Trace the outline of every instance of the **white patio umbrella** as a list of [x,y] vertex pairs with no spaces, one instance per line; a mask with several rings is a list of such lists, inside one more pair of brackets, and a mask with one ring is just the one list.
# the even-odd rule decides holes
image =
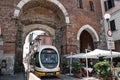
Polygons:
[[86,58],[98,58],[98,57],[93,55],[89,55],[85,53],[77,53],[79,54],[70,55],[65,58],[80,58],[80,59],[88,57]]
[[[105,50],[96,49],[92,51],[87,53],[87,55],[91,56],[102,57],[107,58],[111,58],[111,64],[112,62],[112,58],[119,57],[120,57],[120,52],[111,51]],[[112,63],[111,65],[111,70],[112,68]]]
[[[85,54],[86,53],[80,53],[72,55],[67,56],[66,58],[71,58],[69,59],[76,58],[82,58],[80,59],[85,58],[87,59],[85,60],[90,59],[88,58],[94,59],[98,59],[100,57],[110,58],[111,56],[111,55],[110,51],[104,50],[96,49],[92,51]],[[112,57],[120,57],[120,52],[118,52],[112,51]],[[86,60],[86,65],[87,65],[87,61]],[[85,67],[88,68],[88,67],[89,66]]]
[[[87,57],[88,56],[100,57],[104,57],[109,58],[111,57],[111,55],[110,51],[104,50],[96,49],[92,51],[87,53]],[[112,51],[112,57],[120,57],[120,52],[118,52]]]
[[[87,53],[77,53],[79,54],[70,55],[65,58],[69,58],[70,60],[70,73],[71,75],[71,70],[72,58],[77,58],[81,59],[85,58],[86,60],[86,69],[88,69],[88,65],[87,59],[89,58],[90,60],[90,58],[93,59],[98,59],[98,57],[97,56],[89,55],[85,54]],[[87,78],[88,76],[88,70],[87,71]]]
[[72,64],[72,59],[75,58],[73,59],[78,58],[82,57],[80,58],[82,58],[84,54],[85,53],[73,54],[72,53],[69,55],[65,57],[68,58],[70,61],[70,74],[71,76]]
[[69,55],[65,58],[82,58],[84,54],[85,53],[77,53],[79,54]]

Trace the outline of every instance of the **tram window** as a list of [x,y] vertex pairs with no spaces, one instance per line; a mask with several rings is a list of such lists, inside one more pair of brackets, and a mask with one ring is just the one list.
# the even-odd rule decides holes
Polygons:
[[41,54],[41,62],[46,64],[50,64],[51,63],[56,64],[58,61],[58,57],[56,51],[52,50],[43,50]]
[[49,55],[51,54],[42,54],[41,57],[42,63],[57,63],[57,55],[55,54]]

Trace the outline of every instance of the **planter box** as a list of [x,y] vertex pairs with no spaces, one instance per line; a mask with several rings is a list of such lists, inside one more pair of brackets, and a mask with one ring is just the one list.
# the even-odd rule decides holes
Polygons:
[[74,75],[73,76],[77,78],[81,78],[82,76],[82,74],[80,73],[74,73]]

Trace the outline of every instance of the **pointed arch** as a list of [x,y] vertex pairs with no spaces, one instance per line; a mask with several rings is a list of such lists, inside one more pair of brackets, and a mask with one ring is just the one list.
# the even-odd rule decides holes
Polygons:
[[[64,14],[65,20],[65,21],[68,25],[70,22],[67,10],[65,8],[58,0],[45,0],[53,3],[55,4],[55,5],[59,7],[63,14]],[[18,17],[23,6],[30,1],[32,0],[21,0],[16,7],[14,12],[14,16],[15,18]]]
[[80,36],[82,32],[82,31],[87,30],[91,35],[94,41],[99,41],[99,37],[97,33],[94,28],[87,24],[87,25],[82,26],[78,32],[77,35],[77,40],[80,40]]
[[[87,24],[83,26],[79,29],[79,30],[77,34],[77,40],[76,44],[78,48],[78,52],[77,50],[78,54],[80,52],[84,52],[84,49],[87,47],[84,45],[83,43],[84,46],[82,48],[82,44],[80,44],[81,40],[80,37],[81,39],[80,35],[81,37],[83,32],[87,32],[87,34],[88,32],[87,37],[88,35],[92,37],[91,38],[90,40],[93,40],[93,43],[91,43],[94,45],[94,42],[98,42],[99,41],[99,37],[97,33],[93,27]],[[92,47],[92,44],[91,46],[91,49],[95,47]],[[89,46],[86,46],[89,47],[90,45],[86,44],[87,45]],[[90,38],[90,37],[89,36],[89,38]]]

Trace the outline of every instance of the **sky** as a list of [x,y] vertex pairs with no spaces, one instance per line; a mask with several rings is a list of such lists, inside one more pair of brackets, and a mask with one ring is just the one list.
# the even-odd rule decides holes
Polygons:
[[27,36],[25,40],[25,43],[23,47],[23,59],[26,55],[27,54],[29,53],[29,41],[28,38],[29,40],[29,35],[33,33],[33,41],[35,38],[36,37],[41,34],[45,33],[45,32],[40,30],[37,30],[30,32]]

